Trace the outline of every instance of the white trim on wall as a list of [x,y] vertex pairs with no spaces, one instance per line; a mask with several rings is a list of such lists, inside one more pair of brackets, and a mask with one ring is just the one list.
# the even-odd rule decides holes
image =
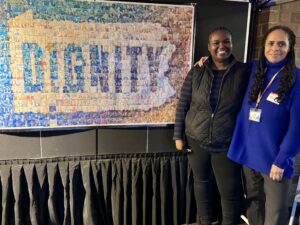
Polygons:
[[247,24],[246,32],[245,43],[244,59],[244,62],[248,61],[247,60],[248,51],[249,37],[250,28],[251,18],[251,11],[252,5],[253,4],[249,3],[248,8]]

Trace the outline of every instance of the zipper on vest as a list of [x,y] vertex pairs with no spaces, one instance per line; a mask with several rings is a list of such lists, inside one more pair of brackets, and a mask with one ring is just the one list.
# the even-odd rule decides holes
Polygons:
[[[221,85],[219,91],[217,103],[215,107],[215,109],[211,115],[210,124],[209,141],[210,145],[212,142],[213,125],[213,121],[219,104],[221,94],[223,86],[224,80],[227,75],[229,70],[230,70],[233,65],[230,65],[227,69],[222,78]],[[211,95],[212,84],[213,80],[211,82],[210,91],[210,95]],[[210,96],[208,97],[210,98]]]
[[209,144],[213,143],[212,142],[212,134],[213,126],[212,128],[214,116],[216,114],[212,113],[211,116],[210,127],[209,140]]
[[[211,115],[210,123],[209,132],[209,144],[213,143],[212,142],[212,124],[213,126],[214,111]],[[209,105],[211,109],[212,112],[212,110],[210,102],[210,98],[212,91],[212,86],[214,78],[214,74],[213,73],[210,69],[209,67],[210,74],[211,73],[213,78],[210,83],[210,90],[208,98]]]

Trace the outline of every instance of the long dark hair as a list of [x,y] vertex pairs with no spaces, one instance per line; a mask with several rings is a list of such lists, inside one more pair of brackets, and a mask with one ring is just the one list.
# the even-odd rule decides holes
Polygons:
[[260,53],[258,64],[256,72],[254,76],[254,82],[251,88],[249,99],[249,103],[254,102],[257,100],[258,95],[262,88],[265,79],[266,65],[266,58],[264,54],[265,50],[265,46],[266,40],[269,34],[275,30],[281,30],[285,32],[288,36],[289,44],[289,51],[287,55],[287,62],[282,72],[282,75],[279,81],[279,86],[276,92],[278,94],[277,101],[280,102],[284,99],[294,85],[296,79],[295,68],[296,70],[295,57],[295,51],[294,46],[295,48],[296,37],[294,33],[291,29],[286,26],[281,25],[277,25],[269,29],[263,38],[262,46],[262,50]]

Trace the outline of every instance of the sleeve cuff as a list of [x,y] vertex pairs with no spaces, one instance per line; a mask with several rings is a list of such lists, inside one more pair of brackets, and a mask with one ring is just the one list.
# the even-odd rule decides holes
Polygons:
[[274,162],[273,164],[282,169],[286,169],[287,165],[287,160],[278,159],[278,157]]

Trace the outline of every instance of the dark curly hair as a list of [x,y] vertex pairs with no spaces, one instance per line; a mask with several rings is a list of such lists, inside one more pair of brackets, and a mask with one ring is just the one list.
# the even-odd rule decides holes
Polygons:
[[264,54],[266,40],[269,34],[275,30],[281,30],[285,32],[288,36],[289,44],[289,51],[287,55],[287,63],[283,69],[281,78],[280,78],[278,90],[275,92],[278,94],[277,101],[280,102],[285,98],[295,83],[296,77],[295,71],[296,67],[295,60],[295,51],[294,46],[295,48],[296,37],[294,33],[291,29],[286,26],[281,25],[277,25],[269,29],[263,38],[262,46],[262,50],[260,53],[257,69],[254,76],[254,82],[251,88],[249,99],[249,103],[254,102],[257,100],[258,95],[262,88],[265,79],[266,65],[266,58]]

